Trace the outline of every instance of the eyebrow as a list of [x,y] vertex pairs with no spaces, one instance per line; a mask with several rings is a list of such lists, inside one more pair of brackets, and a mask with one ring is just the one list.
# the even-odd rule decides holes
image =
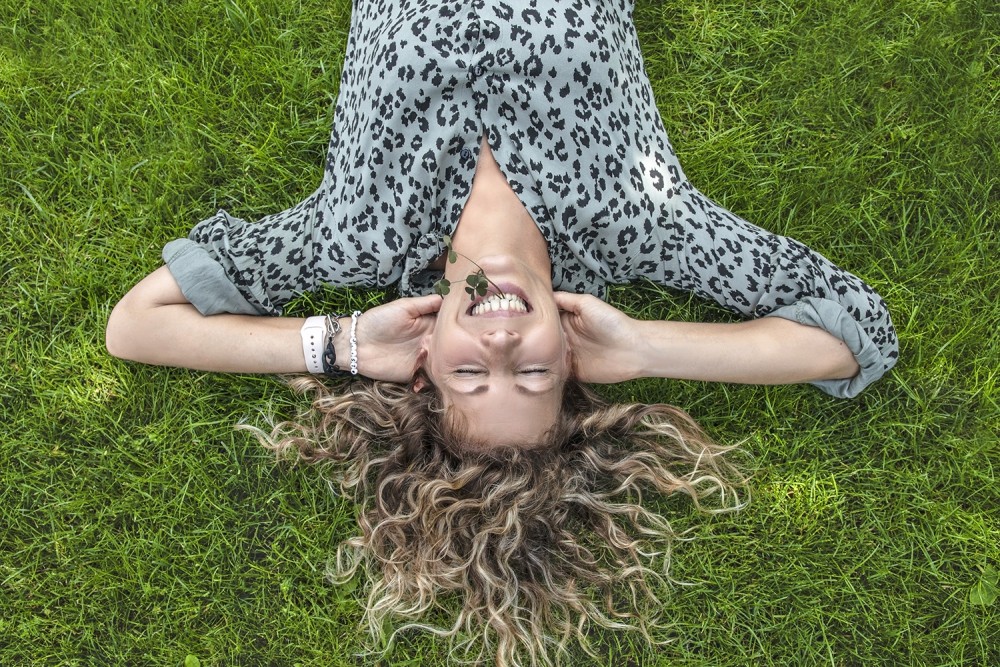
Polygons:
[[[548,393],[552,390],[551,389],[539,390],[533,390],[521,385],[514,385],[517,392],[523,395],[536,396]],[[473,395],[479,395],[488,391],[490,385],[480,385],[469,391],[458,391],[457,393],[470,396]]]

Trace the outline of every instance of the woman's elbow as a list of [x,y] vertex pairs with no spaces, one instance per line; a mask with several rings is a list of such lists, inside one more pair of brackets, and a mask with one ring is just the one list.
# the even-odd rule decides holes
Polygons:
[[124,360],[144,362],[142,342],[152,327],[157,326],[151,321],[157,304],[151,300],[148,290],[143,289],[141,283],[126,294],[113,308],[108,319],[105,332],[105,344],[107,351],[113,356]]
[[157,329],[163,324],[162,318],[156,317],[158,308],[173,304],[187,303],[168,269],[164,266],[151,273],[133,287],[113,308],[107,323],[105,335],[105,344],[109,354],[115,357],[132,361],[148,362],[149,346],[144,342],[151,336],[161,332]]
[[130,309],[125,299],[121,299],[112,310],[107,322],[105,334],[105,345],[109,354],[120,359],[134,360],[135,351],[130,344],[131,337],[130,333],[136,315]]
[[854,378],[860,371],[860,366],[850,348],[842,341],[837,340],[836,346],[821,358],[825,361],[823,370],[817,380],[841,380]]

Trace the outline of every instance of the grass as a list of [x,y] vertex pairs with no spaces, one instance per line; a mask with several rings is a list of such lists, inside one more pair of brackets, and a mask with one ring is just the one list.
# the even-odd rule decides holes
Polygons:
[[[316,470],[279,468],[234,423],[294,412],[296,400],[274,379],[143,367],[114,360],[103,350],[103,327],[112,305],[139,278],[159,265],[159,248],[220,207],[250,217],[284,208],[310,192],[319,178],[349,18],[347,0],[0,1],[0,350],[0,664],[110,664],[365,665],[357,588],[328,586],[321,573],[334,545],[352,532],[354,509],[328,492]],[[1000,664],[1000,606],[987,583],[1000,567],[1000,337],[1000,214],[1000,10],[990,0],[826,0],[761,3],[638,0],[636,19],[665,122],[688,174],[699,188],[761,226],[795,236],[874,284],[890,305],[902,341],[898,368],[855,401],[834,400],[809,387],[748,387],[678,382],[636,382],[605,389],[613,399],[670,401],[688,408],[720,441],[745,440],[754,460],[753,504],[739,514],[701,520],[683,503],[667,502],[679,525],[698,525],[695,539],[678,547],[673,573],[684,581],[666,602],[673,643],[654,651],[628,636],[602,639],[607,664],[636,665],[977,665]],[[615,288],[613,301],[639,316],[699,319],[726,317],[714,307],[645,285]],[[388,658],[390,664],[442,664],[445,648],[427,636],[407,636]]]

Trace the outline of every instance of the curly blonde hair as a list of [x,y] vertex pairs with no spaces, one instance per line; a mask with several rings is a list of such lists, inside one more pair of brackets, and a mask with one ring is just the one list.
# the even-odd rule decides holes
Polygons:
[[[291,379],[292,388],[312,396],[311,409],[296,421],[277,424],[270,435],[255,429],[261,440],[281,458],[324,465],[335,483],[363,509],[359,517],[360,534],[340,544],[330,575],[337,582],[347,581],[363,566],[371,580],[365,615],[370,634],[379,639],[387,622],[400,621],[449,638],[453,654],[478,663],[493,655],[497,665],[549,664],[565,655],[573,638],[587,651],[587,626],[638,630],[650,641],[659,602],[656,590],[666,577],[675,533],[667,519],[643,506],[643,495],[685,493],[702,511],[717,512],[740,508],[744,478],[723,455],[730,449],[714,444],[685,411],[665,404],[609,404],[582,384],[570,380],[565,387],[561,415],[542,448],[464,447],[461,431],[450,424],[433,387],[418,393],[402,384],[363,380],[338,394],[314,378]],[[452,613],[460,605],[451,627],[437,627],[425,620],[439,612]],[[702,503],[712,496],[711,509]]]

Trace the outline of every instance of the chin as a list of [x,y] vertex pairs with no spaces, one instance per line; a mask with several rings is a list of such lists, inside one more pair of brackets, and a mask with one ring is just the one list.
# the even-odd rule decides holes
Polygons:
[[518,268],[524,271],[528,270],[519,259],[512,255],[491,255],[479,258],[476,262],[484,271],[489,278],[492,273],[498,274],[505,273],[518,272]]

